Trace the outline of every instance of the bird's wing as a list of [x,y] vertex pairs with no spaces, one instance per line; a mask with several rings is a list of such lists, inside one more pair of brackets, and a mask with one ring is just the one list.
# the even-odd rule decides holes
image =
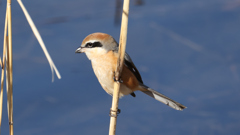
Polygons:
[[133,62],[130,57],[126,52],[125,54],[125,58],[124,63],[128,68],[135,76],[139,82],[143,84],[143,82],[140,74]]
[[139,90],[146,94],[165,104],[177,110],[182,110],[186,108],[185,106],[173,100],[158,92],[150,88],[143,84],[143,82],[141,76],[139,72],[135,66],[129,55],[126,52],[125,54],[125,58],[124,63],[127,67],[135,76],[140,83],[140,84],[142,87],[143,88]]

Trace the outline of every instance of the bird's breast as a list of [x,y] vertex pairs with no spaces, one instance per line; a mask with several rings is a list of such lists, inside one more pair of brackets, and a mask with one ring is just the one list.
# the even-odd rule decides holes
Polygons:
[[114,74],[114,71],[116,67],[117,60],[113,53],[110,52],[105,55],[92,60],[92,66],[95,74],[99,82],[103,88],[106,92],[112,95],[114,87],[114,82],[113,78]]
[[[110,52],[105,55],[101,57],[97,57],[97,58],[91,60],[92,62],[92,66],[95,74],[98,79],[99,82],[103,88],[108,94],[112,95],[114,90],[114,80],[113,78],[117,63],[117,55],[112,52]],[[127,95],[131,93],[135,90],[136,86],[138,86],[138,82],[136,78],[131,71],[124,66],[123,68],[123,72],[122,73],[121,78],[123,82],[120,86],[120,97]]]

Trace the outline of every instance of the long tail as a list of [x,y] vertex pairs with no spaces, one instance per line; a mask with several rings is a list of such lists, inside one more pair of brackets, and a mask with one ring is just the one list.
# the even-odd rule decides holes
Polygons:
[[141,87],[140,91],[141,91],[146,94],[163,103],[177,110],[182,110],[186,108],[185,106],[169,98],[162,94],[161,94],[158,92],[150,88],[145,85],[142,84]]

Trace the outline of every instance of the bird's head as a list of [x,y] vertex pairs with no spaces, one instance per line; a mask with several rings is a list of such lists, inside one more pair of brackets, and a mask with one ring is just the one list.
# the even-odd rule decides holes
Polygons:
[[118,50],[118,44],[113,37],[107,34],[103,33],[95,33],[88,35],[82,42],[81,46],[74,52],[79,53],[86,53],[87,56],[90,60],[96,57],[100,57],[100,56],[105,54],[111,51],[117,52]]

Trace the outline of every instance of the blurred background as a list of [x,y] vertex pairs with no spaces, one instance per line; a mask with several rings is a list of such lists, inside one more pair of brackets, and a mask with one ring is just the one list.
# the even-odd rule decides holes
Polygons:
[[[128,37],[126,50],[130,55],[141,74],[145,84],[181,103],[189,107],[183,111],[177,111],[147,96],[140,92],[136,92],[136,98],[129,96],[122,98],[119,103],[119,107],[122,111],[118,118],[116,135],[198,135],[202,134],[213,135],[240,135],[240,46],[240,0],[204,0],[198,1],[194,0],[150,0],[130,0],[130,7]],[[118,41],[120,28],[122,1],[112,0],[67,0],[50,0],[32,1],[22,0],[36,25],[44,41],[51,56],[62,76],[59,81],[55,76],[55,81],[51,83],[51,71],[48,63],[36,39],[33,34],[17,1],[12,1],[13,41],[13,68],[14,112],[14,132],[18,135],[67,135],[72,134],[91,135],[95,134],[104,135],[108,134],[109,120],[109,111],[112,99],[101,87],[94,74],[90,62],[84,54],[75,54],[75,50],[80,46],[83,39],[89,34],[95,32],[102,32],[110,34]],[[6,0],[1,0],[0,7],[0,41],[3,42],[3,33],[5,16]],[[2,128],[1,133],[5,135],[9,132],[7,116],[6,93],[4,99]]]

